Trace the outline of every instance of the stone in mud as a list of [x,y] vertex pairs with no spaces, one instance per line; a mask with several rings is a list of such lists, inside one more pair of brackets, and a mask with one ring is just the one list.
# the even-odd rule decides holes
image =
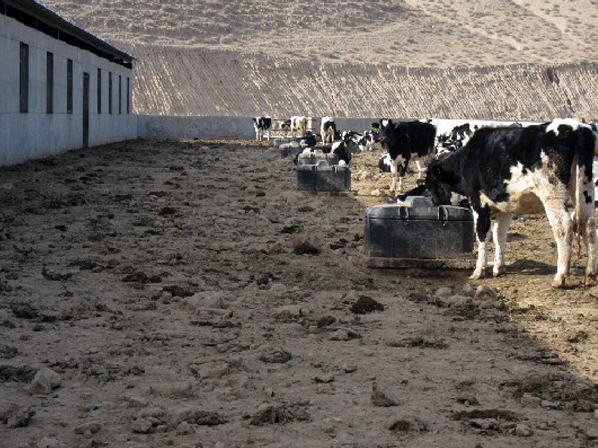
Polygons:
[[137,418],[131,428],[134,433],[141,434],[149,434],[155,431],[155,427],[153,421],[148,418]]
[[409,416],[410,417],[393,417],[387,420],[385,427],[390,431],[394,433],[402,434],[409,433],[415,433],[420,434],[425,433],[429,431],[427,424],[418,418]]
[[475,307],[475,303],[471,297],[463,295],[453,295],[445,299],[445,303],[447,307],[451,308],[464,309],[470,309]]
[[176,435],[187,435],[193,433],[194,431],[191,425],[184,421],[177,426],[176,431],[175,430]]
[[296,421],[300,421],[307,422],[311,420],[310,415],[302,407],[294,405],[288,405],[272,406],[266,405],[264,408],[259,410],[250,420],[250,424],[257,426],[263,426],[269,424],[284,424]]
[[285,363],[291,360],[293,356],[289,352],[282,350],[277,350],[268,350],[262,353],[259,358],[262,361],[266,363]]
[[37,369],[30,366],[20,366],[0,365],[0,382],[12,381],[19,382],[30,382],[34,379]]
[[356,303],[352,304],[351,311],[356,314],[363,314],[370,313],[376,311],[384,311],[384,305],[367,296],[360,296]]
[[349,340],[361,338],[359,334],[352,330],[348,329],[339,329],[331,334],[329,339],[333,341],[349,341]]
[[190,425],[209,426],[215,426],[227,423],[228,421],[226,418],[215,412],[211,412],[198,409],[184,408],[186,409],[177,409],[170,412],[168,419],[168,426],[173,429],[179,427],[182,423],[186,423]]
[[7,345],[1,344],[0,345],[0,359],[10,359],[15,357],[18,353],[18,349],[15,347]]
[[474,296],[476,300],[481,301],[491,301],[493,302],[499,300],[499,294],[495,290],[490,287],[486,285],[479,285],[475,292]]
[[19,428],[28,426],[32,418],[36,412],[33,406],[21,406],[14,404],[10,404],[6,409],[0,412],[0,421],[5,423],[8,428]]
[[522,423],[518,423],[512,431],[513,434],[520,437],[528,437],[532,436],[534,432],[533,431],[528,425]]
[[371,399],[373,405],[380,407],[390,407],[399,405],[400,400],[397,394],[387,385],[378,383],[373,384]]
[[442,287],[438,289],[434,295],[435,299],[445,300],[452,295],[453,295],[453,292],[451,288],[446,287]]
[[125,282],[148,283],[159,283],[162,281],[160,276],[155,275],[149,276],[141,271],[137,271],[123,277],[122,281]]
[[76,426],[73,431],[77,434],[85,434],[89,432],[89,433],[94,434],[100,431],[102,425],[98,422],[87,422]]
[[59,271],[50,270],[44,265],[42,269],[42,276],[48,280],[55,281],[65,281],[70,279],[74,274],[74,272],[57,272]]
[[321,252],[321,244],[318,238],[314,236],[304,237],[306,236],[297,236],[292,239],[292,252],[297,255],[301,255],[305,254],[312,255],[319,255]]
[[193,389],[191,383],[182,382],[184,383],[178,383],[172,384],[164,390],[163,395],[164,397],[176,399],[183,399],[190,398],[193,393]]
[[186,288],[176,285],[170,285],[168,286],[163,287],[162,291],[165,291],[171,293],[173,297],[189,297],[194,295],[195,294]]
[[299,305],[288,305],[286,306],[280,307],[270,310],[269,315],[275,319],[282,322],[296,321],[307,314],[307,312],[304,308]]

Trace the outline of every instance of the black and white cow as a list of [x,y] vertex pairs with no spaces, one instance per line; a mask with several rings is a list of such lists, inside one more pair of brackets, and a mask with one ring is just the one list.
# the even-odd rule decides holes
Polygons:
[[[400,122],[395,123],[391,120],[383,119],[378,123],[374,123],[373,126],[378,135],[378,138],[386,154],[379,162],[380,168],[384,171],[389,170],[393,175],[392,185],[391,189],[395,192],[396,188],[397,174],[399,178],[399,191],[403,190],[402,179],[407,171],[409,161],[412,157],[423,157],[430,158],[434,151],[434,145],[436,134],[436,128],[432,123],[422,121]],[[422,167],[418,159],[417,164],[420,175],[417,177],[421,178]]]
[[359,152],[359,148],[358,143],[354,140],[354,136],[357,134],[352,131],[346,131],[342,133],[342,139],[333,142],[330,153],[337,154],[339,158],[339,162],[342,161],[347,165],[349,164],[352,158],[352,154]]
[[545,212],[555,237],[558,255],[557,273],[553,281],[554,287],[563,287],[569,271],[572,249],[573,231],[577,232],[583,239],[588,255],[585,277],[586,285],[596,284],[596,225],[594,215],[594,189],[592,184],[593,160],[598,148],[596,136],[588,126],[571,119],[556,119],[549,123],[519,128],[515,127],[485,128],[476,131],[467,144],[452,155],[442,160],[433,160],[429,163],[425,186],[436,204],[448,204],[450,193],[455,192],[467,197],[474,213],[476,235],[478,243],[478,259],[471,279],[484,277],[487,260],[487,245],[490,233],[491,217],[495,220],[493,235],[495,249],[493,273],[497,277],[505,272],[504,253],[508,228],[514,214],[536,214]]
[[474,130],[472,130],[469,123],[463,123],[463,124],[455,126],[452,130],[446,133],[437,135],[436,140],[436,158],[443,158],[465,145],[469,139],[473,134]]
[[269,116],[260,116],[253,118],[255,132],[256,136],[256,140],[262,140],[265,132],[267,136],[267,140],[270,140],[270,130],[272,127],[272,118]]
[[334,141],[335,135],[337,131],[336,124],[333,117],[323,117],[321,120],[321,126],[320,130],[323,144],[332,143]]

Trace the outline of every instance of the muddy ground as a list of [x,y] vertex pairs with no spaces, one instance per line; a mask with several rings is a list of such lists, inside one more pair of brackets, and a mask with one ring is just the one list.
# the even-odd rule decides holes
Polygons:
[[557,253],[545,217],[532,216],[513,221],[507,250],[508,276],[471,282],[466,271],[367,270],[357,263],[363,243],[365,206],[384,202],[390,175],[376,172],[377,153],[357,154],[352,166],[352,191],[339,194],[297,192],[294,165],[265,143],[139,141],[81,150],[0,170],[0,447],[207,447],[598,447],[598,334],[598,288],[585,288],[582,283],[583,257],[574,259],[574,274],[563,291],[550,288]]

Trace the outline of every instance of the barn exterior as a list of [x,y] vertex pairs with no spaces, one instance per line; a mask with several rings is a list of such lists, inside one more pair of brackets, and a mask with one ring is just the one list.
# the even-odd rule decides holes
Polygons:
[[133,74],[133,57],[60,16],[42,4],[32,0],[0,0],[0,165],[12,165],[29,159],[44,157],[68,150],[137,138],[137,119],[132,110]]

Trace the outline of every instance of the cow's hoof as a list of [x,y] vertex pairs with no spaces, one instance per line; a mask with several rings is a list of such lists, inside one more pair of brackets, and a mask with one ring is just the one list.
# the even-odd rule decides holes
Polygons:
[[565,276],[556,276],[553,281],[552,283],[552,287],[557,288],[564,288],[565,286]]
[[506,274],[506,269],[502,266],[497,269],[493,269],[493,275],[494,277],[498,277]]
[[594,286],[598,284],[597,278],[597,274],[595,273],[591,273],[593,274],[587,274],[585,278],[585,286],[589,287]]
[[477,280],[481,279],[485,277],[485,275],[484,271],[474,271],[474,272],[470,277],[471,280]]

